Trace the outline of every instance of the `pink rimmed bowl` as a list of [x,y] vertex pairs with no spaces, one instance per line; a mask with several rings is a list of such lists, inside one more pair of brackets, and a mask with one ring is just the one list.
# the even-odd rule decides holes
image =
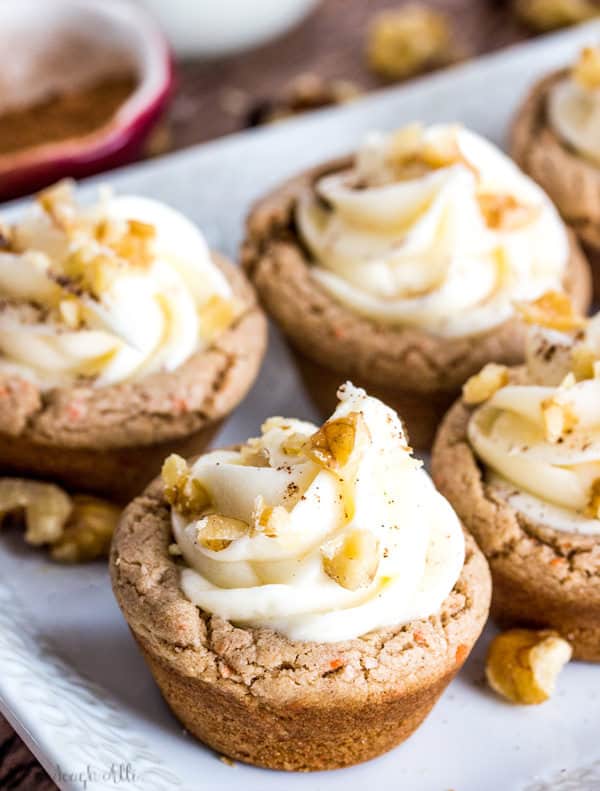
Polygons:
[[65,176],[79,178],[132,162],[140,156],[147,137],[165,109],[173,87],[173,73],[171,52],[165,38],[155,22],[143,9],[127,0],[19,0],[19,2],[0,2],[0,112],[14,110],[42,100],[53,93],[79,87],[93,79],[112,75],[117,67],[132,71],[137,79],[137,86],[108,122],[91,133],[54,142],[43,143],[21,150],[0,154],[0,200],[16,197],[41,188]]

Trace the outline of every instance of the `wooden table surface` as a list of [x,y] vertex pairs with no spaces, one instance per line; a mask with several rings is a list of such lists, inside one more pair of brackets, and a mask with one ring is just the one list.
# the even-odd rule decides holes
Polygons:
[[[317,10],[299,27],[284,37],[256,51],[224,60],[205,63],[189,61],[178,64],[178,88],[163,132],[154,143],[160,153],[185,147],[245,128],[249,118],[258,106],[281,97],[292,79],[302,73],[315,73],[323,77],[350,80],[366,90],[382,86],[383,82],[368,72],[363,55],[365,30],[368,20],[380,9],[402,5],[398,0],[324,0]],[[508,0],[430,0],[430,5],[444,10],[451,16],[461,48],[470,56],[502,47],[524,38],[527,33],[510,17]],[[0,791],[54,791],[55,785],[5,720],[0,717]]]

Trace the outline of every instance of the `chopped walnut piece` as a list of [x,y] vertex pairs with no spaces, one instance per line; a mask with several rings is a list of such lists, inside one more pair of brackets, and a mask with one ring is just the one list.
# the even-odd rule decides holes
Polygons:
[[186,461],[176,454],[171,454],[165,461],[162,468],[162,477],[164,485],[164,495],[166,500],[175,510],[188,517],[199,517],[210,504],[210,495],[202,483],[192,476]]
[[55,485],[31,480],[15,478],[0,478],[0,518],[16,511],[24,511],[26,528],[25,539],[27,543],[37,546],[54,542],[62,535],[64,525],[72,511],[72,504],[70,499],[64,491]]
[[137,220],[129,219],[126,224],[126,230],[109,244],[115,254],[133,266],[141,268],[146,268],[151,264],[154,258],[154,242],[157,231],[153,225]]
[[262,467],[269,466],[269,456],[268,452],[262,445],[260,438],[249,438],[245,444],[241,446],[239,451],[242,463],[248,466]]
[[584,344],[578,344],[573,349],[571,353],[571,361],[573,373],[577,381],[595,378],[598,362],[597,356],[592,348]]
[[268,537],[274,538],[280,535],[283,530],[289,525],[290,515],[284,506],[266,506],[263,497],[259,495],[255,501],[252,517],[252,526],[254,534],[261,533]]
[[93,497],[82,495],[76,495],[72,497],[73,509],[65,525],[62,535],[52,543],[50,550],[51,557],[56,560],[68,563],[77,563],[91,561],[108,555],[113,534],[118,522],[121,513],[119,508],[109,502]]
[[244,521],[218,514],[209,514],[198,521],[196,542],[210,551],[218,552],[225,549],[235,540],[243,537],[249,534],[250,526]]
[[556,444],[567,435],[573,431],[578,422],[578,418],[569,404],[561,402],[556,396],[543,400],[541,406],[546,438],[551,444]]
[[600,478],[596,478],[592,484],[590,490],[589,502],[585,511],[585,515],[593,519],[600,519]]
[[60,488],[52,484],[22,479],[0,478],[0,516],[24,510],[26,528],[25,541],[34,546],[47,545],[53,559],[61,562],[72,563],[84,562],[107,556],[112,536],[120,515],[120,509],[107,501],[84,495],[69,496]]
[[60,301],[58,307],[59,315],[66,326],[71,329],[77,329],[81,324],[82,320],[82,316],[80,304],[74,298],[68,298]]
[[295,432],[285,439],[281,444],[281,449],[285,455],[298,456],[303,452],[307,443],[307,437],[301,433]]
[[218,295],[213,295],[209,299],[203,306],[200,312],[200,324],[202,336],[209,341],[215,338],[231,325],[236,317],[237,311],[237,307],[232,300],[226,299]]
[[368,430],[361,412],[351,412],[346,416],[327,421],[323,425],[316,433],[311,436],[306,446],[306,453],[309,458],[324,468],[333,469],[343,468],[349,461],[357,444],[364,439]]
[[369,65],[374,72],[387,79],[394,80],[402,79],[434,67],[447,64],[456,58],[447,17],[419,3],[400,8],[383,11],[375,16],[368,31],[366,52]]
[[394,162],[401,164],[418,157],[421,152],[423,147],[424,129],[421,123],[411,123],[397,130],[391,134],[388,143],[388,158]]
[[77,212],[74,200],[74,182],[69,179],[65,179],[37,194],[36,199],[42,209],[52,221],[57,228],[67,233],[74,229],[76,222]]
[[107,255],[99,254],[90,255],[89,251],[81,247],[71,253],[61,265],[62,272],[56,278],[65,289],[69,290],[70,285],[75,292],[84,289],[98,298],[109,288],[115,277],[117,270],[115,261]]
[[568,295],[564,293],[550,290],[537,299],[531,302],[516,302],[515,307],[525,322],[560,331],[567,332],[582,328],[585,324],[585,318],[577,313]]
[[506,385],[509,380],[509,372],[506,366],[493,363],[487,363],[479,373],[469,378],[463,386],[463,400],[465,404],[470,405],[480,404],[489,399],[497,391]]
[[344,588],[354,591],[364,587],[368,587],[374,580],[379,566],[380,557],[378,540],[371,532],[357,528],[353,528],[344,535],[341,541],[335,538],[321,547],[323,569],[327,575]]
[[549,630],[537,631],[522,629],[512,629],[497,636],[492,642],[489,649],[486,664],[486,676],[489,684],[496,692],[515,703],[526,704],[538,704],[548,700],[554,691],[556,680],[561,669],[571,659],[572,651],[570,644],[555,632]]
[[596,47],[585,47],[582,51],[579,59],[572,71],[573,79],[584,88],[594,90],[600,87],[600,50]]
[[519,203],[512,195],[492,194],[479,194],[478,201],[482,214],[488,227],[494,230],[509,231],[518,230],[533,221],[539,213],[538,208]]
[[515,0],[514,6],[516,14],[520,21],[534,31],[543,32],[576,24],[591,19],[600,12],[598,5],[592,0]]

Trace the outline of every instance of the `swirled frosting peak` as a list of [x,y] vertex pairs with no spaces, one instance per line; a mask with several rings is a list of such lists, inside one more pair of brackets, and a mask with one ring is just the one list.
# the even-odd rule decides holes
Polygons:
[[163,472],[167,498],[172,504],[172,528],[184,565],[180,582],[187,597],[202,609],[239,625],[271,628],[295,640],[327,642],[349,639],[382,627],[399,624],[437,613],[457,580],[465,558],[461,525],[447,501],[436,491],[426,472],[410,453],[398,415],[382,403],[349,383],[339,388],[339,404],[333,416],[320,428],[297,419],[271,418],[262,426],[262,434],[237,450],[218,450],[202,456],[190,469],[178,456],[167,459]]
[[299,232],[313,258],[312,274],[332,296],[356,312],[381,323],[415,327],[445,336],[462,336],[484,331],[512,316],[514,299],[532,300],[548,289],[560,289],[569,255],[567,234],[555,209],[543,191],[494,146],[468,130],[453,125],[411,126],[392,134],[370,134],[348,169],[324,175],[298,202],[296,216]]
[[214,263],[202,235],[187,219],[169,207],[148,198],[104,195],[96,204],[83,208],[75,202],[71,184],[63,182],[38,196],[37,205],[21,221],[0,228],[0,373],[29,379],[44,389],[87,381],[99,387],[125,381],[163,370],[173,370],[208,343],[233,320],[237,309],[229,283]]
[[[556,329],[556,315],[544,326],[533,327],[529,338],[526,369],[513,373],[511,382],[506,385],[506,378],[498,380],[498,388],[484,394],[485,402],[475,410],[469,422],[468,433],[472,447],[485,466],[488,483],[517,510],[535,522],[560,530],[600,535],[600,314],[586,323],[573,317],[571,330],[559,321],[560,329]],[[465,389],[466,393],[478,390],[476,376]]]
[[563,141],[581,155],[600,165],[600,49],[596,47],[587,47],[582,50],[579,60],[569,74],[555,84],[550,91],[547,104],[549,120],[553,129]]

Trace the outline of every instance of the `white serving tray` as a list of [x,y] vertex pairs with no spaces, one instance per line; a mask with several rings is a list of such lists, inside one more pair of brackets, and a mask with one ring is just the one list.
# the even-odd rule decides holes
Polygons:
[[[43,553],[27,549],[18,533],[0,535],[0,708],[61,788],[81,791],[105,789],[261,791],[362,791],[366,786],[381,791],[593,791],[600,789],[600,667],[574,662],[561,675],[558,692],[550,702],[538,707],[514,707],[499,700],[483,684],[483,657],[494,627],[489,627],[463,670],[418,732],[405,744],[381,758],[354,768],[310,775],[280,773],[224,763],[184,732],[163,702],[115,604],[104,564],[67,568],[47,562]],[[242,233],[244,215],[254,198],[296,170],[351,149],[367,129],[394,127],[417,118],[427,122],[457,119],[502,145],[510,118],[529,83],[549,70],[568,62],[582,44],[599,40],[600,25],[590,25],[489,56],[404,87],[370,95],[359,102],[267,128],[230,137],[102,178],[119,189],[159,198],[184,212],[202,227],[214,247],[234,256]],[[272,331],[269,354],[255,388],[216,441],[227,445],[255,433],[264,417],[275,414],[314,418],[280,338]]]

